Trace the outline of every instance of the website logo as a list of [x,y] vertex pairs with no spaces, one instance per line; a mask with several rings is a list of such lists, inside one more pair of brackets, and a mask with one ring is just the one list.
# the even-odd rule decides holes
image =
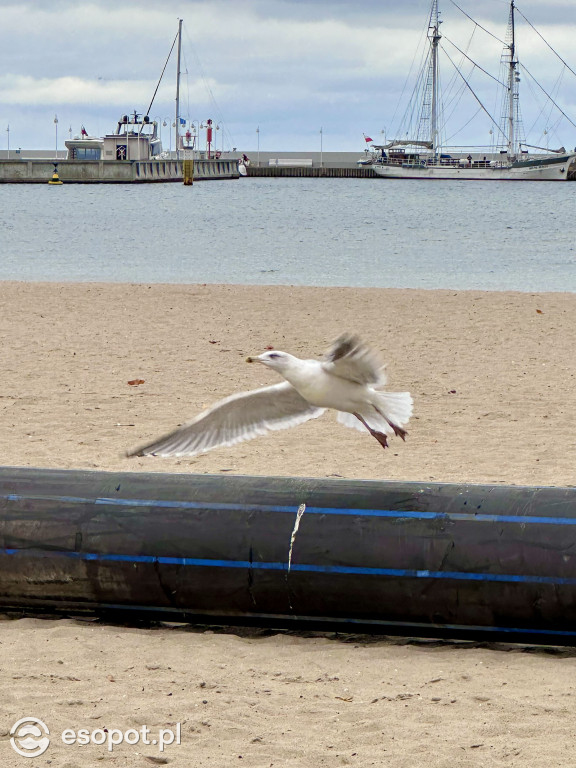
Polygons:
[[39,719],[34,717],[24,717],[17,721],[12,727],[10,731],[10,742],[14,750],[20,755],[27,758],[33,758],[42,755],[48,748],[50,742],[49,737],[49,730],[45,723]]

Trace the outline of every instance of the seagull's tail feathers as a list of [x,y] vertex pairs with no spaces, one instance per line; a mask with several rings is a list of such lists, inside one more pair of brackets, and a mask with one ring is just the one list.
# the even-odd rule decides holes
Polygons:
[[413,399],[409,392],[377,392],[374,404],[380,415],[385,419],[401,427],[405,426],[411,418],[413,411]]
[[[404,426],[408,423],[413,411],[413,400],[409,392],[382,392],[374,391],[373,402],[358,412],[370,428],[377,432],[388,435],[397,434],[401,437],[405,436]],[[367,428],[362,423],[353,413],[339,412],[337,417],[339,422],[345,426],[365,432]]]
[[339,423],[348,428],[355,429],[365,433],[366,429],[361,422],[353,413],[338,411],[337,414],[337,419]]

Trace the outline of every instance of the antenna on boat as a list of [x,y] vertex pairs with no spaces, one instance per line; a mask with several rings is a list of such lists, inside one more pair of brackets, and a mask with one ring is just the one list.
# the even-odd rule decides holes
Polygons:
[[176,95],[175,104],[175,136],[176,160],[179,160],[179,126],[180,116],[179,112],[180,100],[180,79],[181,57],[182,19],[179,19],[178,34],[177,61]]

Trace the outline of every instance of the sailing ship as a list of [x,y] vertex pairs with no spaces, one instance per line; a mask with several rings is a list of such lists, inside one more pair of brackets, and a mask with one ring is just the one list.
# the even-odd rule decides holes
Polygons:
[[[417,137],[394,140],[381,145],[373,145],[372,167],[377,175],[389,178],[492,180],[532,180],[563,181],[576,175],[576,152],[567,152],[564,148],[528,154],[528,146],[522,140],[520,132],[519,89],[519,63],[516,53],[515,13],[516,9],[514,0],[510,2],[508,33],[503,55],[507,79],[501,83],[505,90],[505,114],[500,123],[490,119],[501,137],[500,151],[496,153],[465,153],[444,147],[442,141],[440,80],[439,75],[439,45],[441,39],[438,0],[432,0],[427,34],[429,46],[428,56],[425,62],[422,81],[424,85]],[[474,94],[482,109],[488,114],[478,97]]]

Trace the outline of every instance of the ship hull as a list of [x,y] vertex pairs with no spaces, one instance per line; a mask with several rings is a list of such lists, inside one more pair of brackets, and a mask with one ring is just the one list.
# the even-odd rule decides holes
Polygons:
[[388,178],[448,180],[489,180],[566,181],[576,167],[576,155],[567,155],[559,158],[553,158],[549,160],[541,160],[527,161],[507,166],[499,166],[479,167],[463,165],[459,166],[443,165],[412,164],[400,165],[381,163],[375,163],[371,166],[377,175]]

